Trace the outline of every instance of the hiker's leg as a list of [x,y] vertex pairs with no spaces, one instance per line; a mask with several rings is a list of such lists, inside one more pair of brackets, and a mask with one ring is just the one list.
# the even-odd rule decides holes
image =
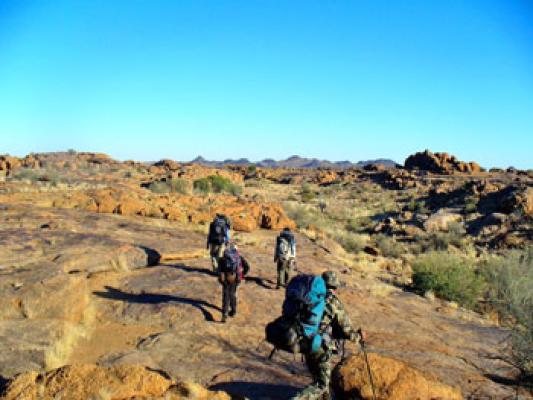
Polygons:
[[281,285],[282,287],[283,275],[283,264],[281,260],[280,259],[277,263],[277,287],[278,289]]
[[223,296],[222,303],[222,313],[223,317],[227,316],[229,307],[230,305],[230,285],[228,282],[224,282],[222,285]]
[[313,383],[305,388],[295,397],[292,399],[299,400],[316,400],[326,398],[329,396],[329,386],[331,370],[330,369],[330,362],[331,355],[321,349],[318,354],[305,355],[306,364],[313,378]]
[[220,262],[223,257],[225,249],[225,245],[223,244],[221,245],[217,245],[215,251],[215,256],[217,261],[217,265],[220,265]]
[[286,263],[285,274],[285,286],[289,281],[290,277],[291,265],[292,261],[290,260],[289,259]]
[[327,351],[317,359],[317,382],[319,386],[324,388],[328,393],[329,391],[331,376],[331,352]]
[[216,271],[218,267],[218,250],[216,245],[214,244],[210,244],[210,254],[212,266],[213,271]]
[[238,285],[237,281],[236,281],[231,284],[230,285],[230,315],[235,315],[237,311],[237,295]]

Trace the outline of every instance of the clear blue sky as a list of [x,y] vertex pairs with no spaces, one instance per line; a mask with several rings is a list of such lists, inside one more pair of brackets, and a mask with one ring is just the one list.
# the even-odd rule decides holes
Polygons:
[[106,152],[119,159],[153,160],[167,157],[187,161],[200,154],[211,159],[246,157],[256,160],[268,157],[283,158],[294,154],[336,160],[387,157],[402,162],[409,153],[422,150],[448,151],[466,160],[475,160],[486,166],[533,167],[533,2],[528,0],[408,1],[306,1],[97,0],[0,0],[0,152],[21,155],[31,152],[73,149]]

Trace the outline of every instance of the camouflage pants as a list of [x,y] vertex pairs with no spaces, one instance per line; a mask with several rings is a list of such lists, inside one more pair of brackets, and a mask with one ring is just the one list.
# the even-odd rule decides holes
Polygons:
[[322,350],[315,354],[305,355],[306,364],[313,378],[313,383],[305,388],[297,395],[292,400],[319,400],[330,399],[330,389],[331,367],[330,359],[332,355],[330,351]]
[[223,256],[225,248],[224,244],[219,245],[215,244],[211,244],[209,245],[210,249],[210,254],[212,267],[213,271],[217,271],[218,267],[219,261]]
[[277,287],[285,287],[287,284],[290,278],[290,274],[292,266],[293,261],[294,260],[291,259],[287,260],[278,260],[277,265]]

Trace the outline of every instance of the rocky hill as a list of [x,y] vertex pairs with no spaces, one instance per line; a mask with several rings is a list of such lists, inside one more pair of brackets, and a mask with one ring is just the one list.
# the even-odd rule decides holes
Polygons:
[[314,158],[304,158],[295,155],[283,160],[265,159],[261,161],[253,162],[245,158],[233,160],[229,159],[222,161],[209,161],[199,156],[189,163],[203,165],[207,166],[222,167],[229,165],[246,166],[254,165],[258,167],[267,168],[304,168],[308,169],[327,168],[339,169],[354,168],[362,168],[368,165],[380,165],[389,168],[393,168],[397,166],[395,162],[389,159],[381,159],[361,161],[354,163],[350,161],[340,161],[334,162],[326,160],[321,160]]

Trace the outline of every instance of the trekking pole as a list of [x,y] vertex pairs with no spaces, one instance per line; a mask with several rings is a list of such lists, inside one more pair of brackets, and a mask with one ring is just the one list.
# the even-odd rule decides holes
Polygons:
[[360,345],[363,352],[366,364],[370,382],[372,390],[373,398],[373,400],[376,400],[376,396],[374,383],[368,358],[365,346],[365,343],[362,337],[362,332],[360,329],[358,332],[360,335]]

